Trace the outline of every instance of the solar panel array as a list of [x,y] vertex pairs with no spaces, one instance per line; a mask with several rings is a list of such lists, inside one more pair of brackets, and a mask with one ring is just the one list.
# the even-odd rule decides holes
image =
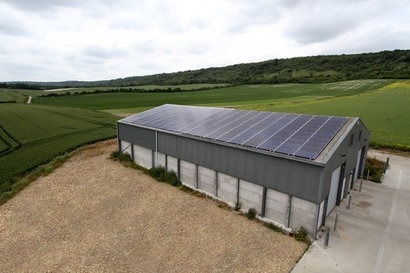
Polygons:
[[175,132],[194,136],[263,150],[312,160],[316,159],[322,151],[346,122],[348,118],[340,117],[324,116],[248,111],[218,108],[169,105],[163,105],[122,120],[133,124]]

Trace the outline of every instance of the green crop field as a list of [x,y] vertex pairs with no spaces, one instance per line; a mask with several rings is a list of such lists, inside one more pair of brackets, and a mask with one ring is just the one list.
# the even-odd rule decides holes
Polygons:
[[115,126],[115,122],[117,118],[106,113],[82,109],[73,109],[61,107],[29,105],[12,103],[7,104],[5,103],[0,105],[0,192],[4,192],[9,190],[12,184],[12,178],[52,159],[56,156],[81,145],[87,143],[102,139],[114,137],[116,133]]
[[0,103],[9,102],[11,102],[22,103],[27,101],[28,96],[32,96],[33,97],[38,96],[43,94],[43,91],[35,90],[14,89],[12,89],[0,88]]
[[98,110],[107,110],[114,113],[119,112],[136,112],[166,103],[182,104],[232,106],[235,107],[252,107],[253,105],[274,103],[291,100],[295,98],[302,100],[317,98],[335,97],[353,95],[384,86],[392,82],[387,80],[366,80],[362,81],[353,81],[341,83],[323,84],[292,84],[270,85],[246,85],[234,87],[228,87],[203,91],[159,93],[117,93],[85,94],[73,96],[47,97],[39,97],[34,99],[33,103],[49,105],[55,105],[84,108]]
[[410,115],[409,105],[410,93],[410,81],[378,80],[358,80],[321,84],[291,84],[269,85],[247,85],[195,92],[153,93],[110,93],[55,97],[39,97],[34,99],[34,103],[50,105],[56,105],[100,110],[114,114],[125,113],[134,113],[166,103],[231,107],[245,109],[332,115],[351,116],[360,116],[372,134],[372,143],[381,146],[410,149],[410,126],[407,120]]
[[371,142],[376,146],[396,148],[410,150],[410,124],[409,120],[410,114],[410,81],[400,81],[378,89],[372,90],[358,95],[335,98],[329,98],[321,100],[312,100],[301,103],[280,103],[272,105],[260,105],[257,109],[262,110],[288,112],[348,116],[357,116],[362,119],[371,132]]

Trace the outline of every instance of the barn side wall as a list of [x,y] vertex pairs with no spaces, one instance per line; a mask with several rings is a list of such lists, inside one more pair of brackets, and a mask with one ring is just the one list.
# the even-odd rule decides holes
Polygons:
[[158,151],[195,164],[229,175],[272,189],[292,195],[316,203],[322,201],[317,199],[318,186],[320,174],[323,169],[321,166],[317,166],[295,161],[262,154],[215,143],[205,142],[200,140],[162,133],[158,133]]
[[[152,164],[165,166],[170,170],[175,171],[180,179],[184,184],[224,201],[233,206],[241,203],[241,210],[245,212],[250,208],[254,208],[260,216],[284,227],[297,229],[304,225],[313,236],[317,229],[319,205],[322,200],[318,195],[320,179],[323,175],[323,166],[315,165],[289,159],[267,155],[218,143],[214,143],[188,137],[161,132],[119,123],[118,128],[118,139],[124,144],[133,143],[136,153],[141,146],[152,150]],[[148,167],[149,158],[144,159]],[[149,153],[145,151],[144,155],[149,157]]]
[[[348,191],[349,190],[352,177],[360,177],[363,173],[370,136],[369,132],[360,119],[356,119],[349,130],[348,129],[340,144],[336,146],[337,148],[333,151],[324,168],[323,176],[321,178],[320,186],[318,194],[319,199],[325,200],[329,196],[332,176],[332,172],[342,165],[344,163],[346,163],[344,175],[340,181],[345,181],[344,187],[341,186],[344,190],[340,197],[343,199]],[[364,164],[357,164],[358,154],[363,148],[363,158],[360,158]]]

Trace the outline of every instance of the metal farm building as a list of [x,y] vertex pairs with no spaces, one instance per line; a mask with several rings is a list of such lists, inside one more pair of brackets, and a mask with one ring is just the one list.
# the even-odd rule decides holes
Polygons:
[[302,225],[315,237],[318,229],[325,223],[326,217],[332,210],[346,196],[356,180],[362,174],[370,136],[369,132],[359,118],[324,116],[236,110],[221,108],[172,105],[166,104],[118,121],[118,141],[120,151],[130,154],[136,163],[147,168],[162,166],[169,171],[173,170],[184,184],[225,202],[231,206],[241,203],[241,210],[246,211],[254,207],[261,218],[287,228],[299,229]]

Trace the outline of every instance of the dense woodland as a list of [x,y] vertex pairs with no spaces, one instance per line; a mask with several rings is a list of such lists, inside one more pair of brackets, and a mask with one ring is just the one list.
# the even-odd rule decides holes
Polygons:
[[79,87],[95,87],[99,86],[118,87],[145,85],[173,85],[207,83],[228,83],[236,85],[253,83],[258,84],[291,83],[320,83],[346,80],[365,79],[405,79],[410,78],[410,50],[395,50],[375,53],[365,53],[361,54],[300,57],[285,59],[275,59],[262,62],[239,64],[223,67],[215,67],[171,73],[167,73],[143,76],[138,76],[100,81],[76,81],[54,82],[34,82],[0,83],[0,87],[11,88],[20,88],[24,86],[31,89],[46,88]]

